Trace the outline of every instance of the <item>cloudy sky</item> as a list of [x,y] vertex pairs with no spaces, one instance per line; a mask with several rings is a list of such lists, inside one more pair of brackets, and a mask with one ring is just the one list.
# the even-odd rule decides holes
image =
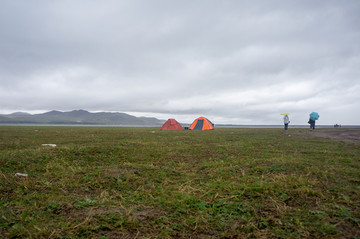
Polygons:
[[53,110],[67,111],[81,109],[91,111],[125,112],[138,116],[153,116],[161,119],[174,118],[181,122],[191,123],[195,117],[205,116],[215,123],[252,124],[282,124],[281,112],[291,112],[291,124],[306,124],[310,112],[316,111],[321,115],[318,124],[360,124],[360,1],[356,0],[271,0],[119,0],[2,0],[0,10],[0,114],[22,111],[37,113]]

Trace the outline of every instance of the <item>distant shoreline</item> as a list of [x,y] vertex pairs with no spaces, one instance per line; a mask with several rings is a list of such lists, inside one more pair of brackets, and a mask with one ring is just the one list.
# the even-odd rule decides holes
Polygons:
[[[220,128],[284,128],[284,125],[215,125],[215,127]],[[343,125],[340,127],[334,127],[334,125],[316,125],[316,128],[340,128],[338,129],[345,128],[360,128],[360,125]],[[309,128],[309,125],[289,125],[289,129],[294,128]]]

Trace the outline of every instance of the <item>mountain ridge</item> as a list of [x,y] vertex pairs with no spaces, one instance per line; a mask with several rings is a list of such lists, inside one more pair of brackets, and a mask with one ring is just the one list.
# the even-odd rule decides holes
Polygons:
[[97,125],[120,125],[129,126],[133,125],[156,126],[162,125],[165,121],[152,117],[138,117],[130,115],[125,113],[115,112],[116,113],[108,112],[100,112],[92,113],[88,111],[80,109],[81,110],[74,110],[65,112],[54,110],[48,112],[37,114],[31,114],[24,112],[17,112],[10,114],[4,114],[0,115],[0,123],[21,124],[27,123],[28,124],[74,124]]

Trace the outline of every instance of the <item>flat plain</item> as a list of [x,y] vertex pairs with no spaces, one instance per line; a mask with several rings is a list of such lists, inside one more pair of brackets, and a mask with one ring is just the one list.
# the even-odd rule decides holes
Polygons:
[[[212,131],[161,131],[157,128],[53,127],[0,127],[0,236],[6,238],[229,238],[360,238],[360,145],[356,135],[350,140],[339,137],[325,137],[329,135],[340,135],[345,129],[330,130],[322,129],[311,132],[307,129],[291,129],[286,133],[281,129],[252,129],[218,128]],[[54,148],[43,144],[57,144]],[[17,172],[28,176],[14,176]]]

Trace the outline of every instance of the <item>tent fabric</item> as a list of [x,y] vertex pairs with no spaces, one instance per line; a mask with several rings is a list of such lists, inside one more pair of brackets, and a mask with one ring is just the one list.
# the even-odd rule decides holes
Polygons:
[[182,124],[178,123],[175,119],[168,119],[163,125],[160,130],[184,130],[184,128],[180,125]]
[[209,120],[204,117],[200,117],[196,119],[195,119],[193,123],[191,125],[189,129],[192,130],[212,130],[214,129],[214,125]]

